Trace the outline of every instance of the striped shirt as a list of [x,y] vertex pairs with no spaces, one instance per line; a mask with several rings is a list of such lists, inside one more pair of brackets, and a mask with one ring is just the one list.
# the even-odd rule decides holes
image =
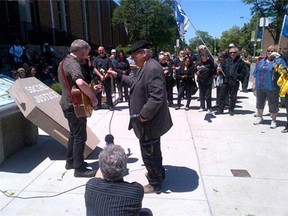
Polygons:
[[108,181],[103,179],[97,178],[93,178],[88,181],[86,185],[85,198],[86,212],[87,216],[134,216],[139,215],[142,205],[142,200],[144,195],[144,191],[143,186],[136,182],[130,183],[122,181]]

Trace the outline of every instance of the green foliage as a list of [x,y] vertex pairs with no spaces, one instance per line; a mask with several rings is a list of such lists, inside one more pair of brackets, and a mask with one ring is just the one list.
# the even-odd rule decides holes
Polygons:
[[52,84],[51,87],[54,91],[61,95],[62,93],[62,91],[60,83],[56,82]]
[[221,51],[225,51],[230,43],[234,43],[237,47],[238,46],[240,45],[240,41],[241,29],[237,26],[233,26],[231,29],[223,32],[218,44],[219,48]]
[[252,5],[251,10],[252,14],[256,15],[258,17],[270,17],[272,20],[272,22],[267,28],[269,32],[274,40],[274,43],[277,44],[279,40],[281,30],[284,16],[286,14],[288,14],[288,1],[286,0],[260,0],[262,1],[256,0],[242,0],[243,3],[247,4]]
[[122,25],[125,27],[128,33],[129,41],[131,43],[141,39],[145,39],[153,44],[154,51],[157,52],[162,49],[170,51],[174,50],[174,46],[177,36],[177,27],[175,19],[173,15],[172,2],[171,0],[120,0],[120,6],[116,8],[113,14],[112,22],[113,26]]
[[[202,39],[212,54],[214,54],[216,53],[216,49],[217,41],[215,41],[216,39],[209,35],[208,32],[200,31],[198,31],[198,34]],[[198,37],[196,37],[189,40],[189,45],[196,54],[198,51],[198,46],[202,44],[203,44],[200,38]]]

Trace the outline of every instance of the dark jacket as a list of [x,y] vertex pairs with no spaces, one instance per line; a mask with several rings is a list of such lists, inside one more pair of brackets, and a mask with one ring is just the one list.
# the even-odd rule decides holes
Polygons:
[[202,62],[201,60],[197,62],[196,66],[200,72],[199,76],[197,77],[197,81],[204,84],[212,84],[213,82],[213,76],[216,75],[216,65],[215,65],[213,60],[212,62],[209,58],[206,62]]
[[241,81],[244,79],[246,72],[246,66],[243,60],[239,56],[235,58],[234,61],[231,59],[226,62],[226,66],[224,72],[225,76],[224,81],[226,83],[231,83],[239,81]]
[[122,81],[121,83],[129,87],[130,87],[130,115],[139,114],[143,118],[149,120],[141,124],[140,121],[130,121],[129,129],[133,128],[136,135],[139,139],[144,140],[149,140],[158,138],[167,132],[173,125],[171,117],[167,103],[167,97],[166,93],[165,78],[162,69],[160,65],[157,61],[153,59],[149,59],[144,66],[138,70],[135,77],[122,76]]

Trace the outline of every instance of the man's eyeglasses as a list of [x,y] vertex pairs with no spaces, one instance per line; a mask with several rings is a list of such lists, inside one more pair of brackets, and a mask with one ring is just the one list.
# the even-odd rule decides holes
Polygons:
[[238,52],[229,52],[229,54],[236,54]]

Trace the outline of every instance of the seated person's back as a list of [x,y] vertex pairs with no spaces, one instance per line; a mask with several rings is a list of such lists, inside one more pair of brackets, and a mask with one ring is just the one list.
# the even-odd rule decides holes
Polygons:
[[144,191],[143,186],[136,182],[131,183],[123,181],[123,177],[127,169],[127,157],[122,147],[118,145],[109,145],[103,149],[99,156],[99,166],[103,176],[103,178],[93,178],[88,181],[86,185],[85,198],[86,210],[87,216],[113,216],[111,215],[119,216],[140,215],[141,211],[142,201],[144,195]]

